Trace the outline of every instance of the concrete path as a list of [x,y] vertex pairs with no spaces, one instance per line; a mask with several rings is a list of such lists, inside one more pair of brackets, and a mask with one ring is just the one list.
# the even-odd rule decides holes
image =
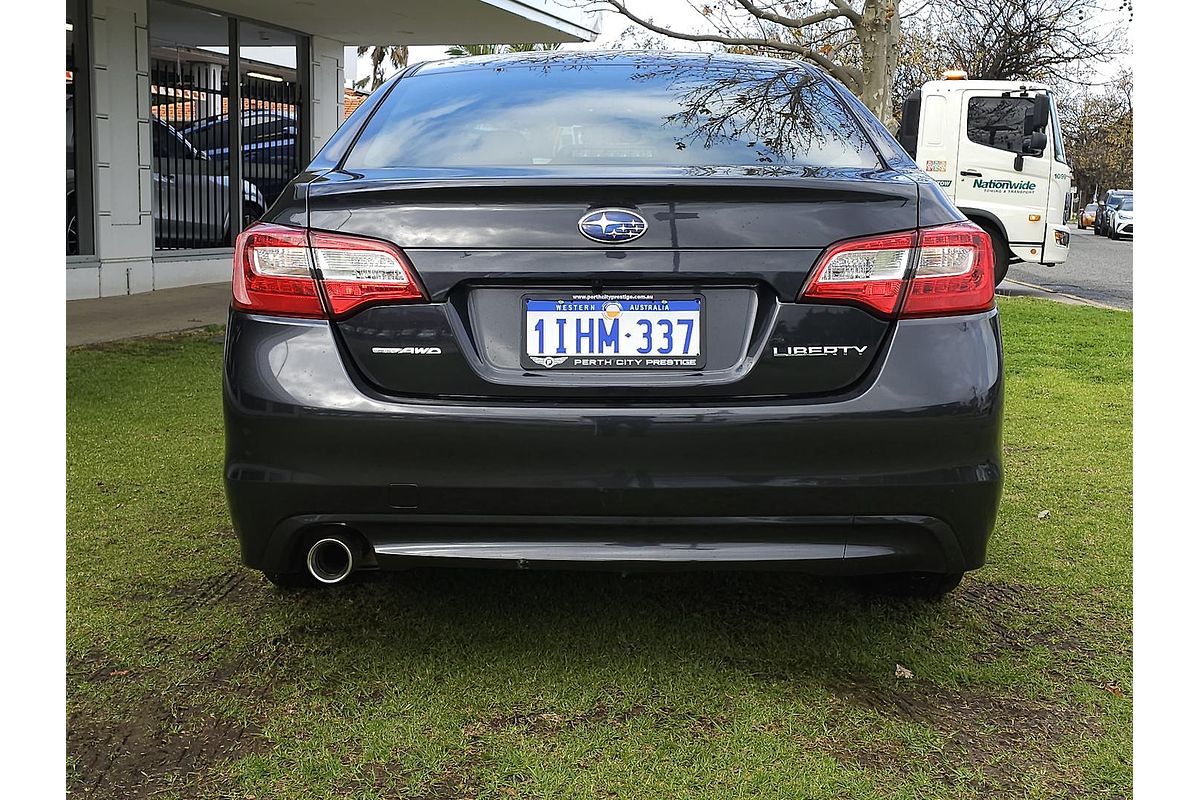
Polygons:
[[1071,305],[1084,305],[1112,310],[1124,311],[1129,309],[1103,303],[1035,284],[1015,280],[1007,277],[997,288],[997,294],[1005,296],[1022,297],[1035,297]]
[[231,294],[231,283],[221,282],[130,295],[66,302],[67,346],[71,347],[181,331],[226,322]]

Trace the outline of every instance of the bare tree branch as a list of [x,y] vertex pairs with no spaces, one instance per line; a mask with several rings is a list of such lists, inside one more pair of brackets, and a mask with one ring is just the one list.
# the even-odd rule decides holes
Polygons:
[[614,10],[644,28],[658,34],[687,41],[716,43],[734,47],[748,47],[768,49],[791,53],[812,61],[853,89],[860,88],[860,75],[830,59],[819,51],[800,43],[786,42],[778,38],[764,37],[727,36],[719,34],[697,34],[680,32],[657,24],[630,11],[623,0],[604,0]]
[[840,10],[845,17],[851,21],[851,23],[857,26],[862,22],[862,15],[857,12],[846,0],[830,0],[830,2]]
[[840,8],[832,8],[825,11],[813,13],[805,17],[798,18],[781,15],[759,7],[748,0],[735,0],[738,4],[754,17],[772,22],[790,28],[804,28],[827,20],[844,17],[850,19],[850,15]]

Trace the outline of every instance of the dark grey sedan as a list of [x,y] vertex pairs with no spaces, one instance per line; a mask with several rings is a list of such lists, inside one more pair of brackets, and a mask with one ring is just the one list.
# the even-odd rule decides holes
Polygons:
[[856,98],[821,72],[798,63],[724,54],[542,53],[416,65],[373,93],[257,224],[238,238],[224,372],[227,494],[245,562],[279,584],[338,584],[360,571],[398,569],[417,563],[632,568],[779,568],[828,573],[888,575],[894,587],[936,597],[984,562],[1001,490],[1002,363],[990,241],[960,214]]

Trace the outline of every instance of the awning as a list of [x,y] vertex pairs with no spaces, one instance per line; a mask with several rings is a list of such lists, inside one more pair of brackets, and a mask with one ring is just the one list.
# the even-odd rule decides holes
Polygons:
[[264,23],[355,45],[398,45],[555,42],[593,41],[599,32],[599,14],[572,7],[563,0],[374,0],[201,0],[204,7]]

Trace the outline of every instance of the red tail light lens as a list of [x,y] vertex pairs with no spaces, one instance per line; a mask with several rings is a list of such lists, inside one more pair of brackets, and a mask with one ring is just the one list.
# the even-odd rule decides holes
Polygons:
[[395,246],[383,241],[315,231],[311,235],[314,259],[333,315],[341,316],[363,305],[384,302],[400,302],[424,299],[424,294],[415,281],[413,268],[404,254]]
[[[896,312],[902,295],[905,299],[900,317],[919,317],[967,313],[989,309],[994,305],[993,258],[990,237],[981,229],[969,221],[924,230],[844,241],[829,248],[818,261],[802,298],[858,304],[888,316]],[[910,273],[907,285],[904,278]]]
[[916,232],[904,233],[850,240],[835,244],[822,255],[802,296],[806,298],[860,304],[890,316],[896,309],[916,241]]
[[901,317],[915,317],[970,313],[990,309],[994,304],[994,255],[989,235],[973,223],[964,222],[920,231],[918,261],[902,311]]
[[423,300],[425,295],[415,281],[413,268],[402,251],[389,243],[378,240],[260,223],[248,228],[237,237],[234,260],[233,303],[235,308],[258,313],[305,317],[324,317],[325,313],[314,274],[333,314],[340,317],[367,304]]
[[237,237],[235,245],[233,285],[233,306],[238,309],[258,313],[305,317],[323,317],[324,313],[311,271],[306,230],[267,224],[257,224],[249,227]]

